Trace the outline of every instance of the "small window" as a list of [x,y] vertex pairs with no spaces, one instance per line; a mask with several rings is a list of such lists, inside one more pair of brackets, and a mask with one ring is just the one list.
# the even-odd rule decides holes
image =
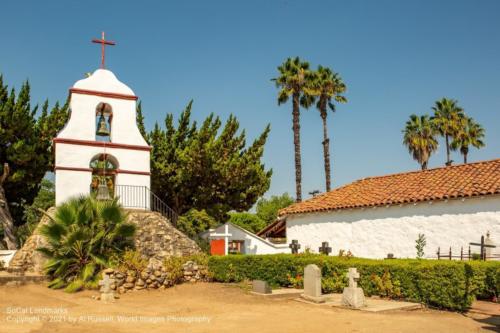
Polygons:
[[244,241],[242,240],[230,240],[228,244],[228,250],[229,254],[243,254],[244,252]]

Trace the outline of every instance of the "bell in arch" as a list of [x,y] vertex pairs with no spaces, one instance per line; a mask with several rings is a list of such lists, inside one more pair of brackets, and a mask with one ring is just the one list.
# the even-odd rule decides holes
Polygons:
[[105,177],[102,177],[100,180],[97,190],[97,194],[96,199],[99,200],[110,200],[111,198],[109,192],[108,186],[106,184]]
[[109,136],[110,134],[110,132],[105,118],[102,112],[99,119],[97,130],[96,133],[99,136]]

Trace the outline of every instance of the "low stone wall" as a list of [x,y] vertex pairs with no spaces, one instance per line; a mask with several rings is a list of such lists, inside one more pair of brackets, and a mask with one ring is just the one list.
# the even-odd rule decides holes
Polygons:
[[140,271],[132,270],[122,271],[110,268],[103,271],[103,274],[106,274],[116,281],[111,286],[111,288],[121,294],[135,290],[152,289],[164,289],[179,283],[188,282],[192,283],[200,281],[208,281],[209,279],[208,268],[200,265],[192,261],[188,261],[182,265],[182,271],[177,274],[174,272],[169,272],[163,267],[154,269],[152,268],[147,268]]

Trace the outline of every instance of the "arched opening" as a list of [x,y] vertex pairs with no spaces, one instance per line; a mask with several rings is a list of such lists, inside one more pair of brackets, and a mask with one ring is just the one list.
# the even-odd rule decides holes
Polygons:
[[95,140],[102,142],[111,142],[111,133],[112,117],[113,115],[111,105],[102,102],[97,105],[96,110],[96,117],[95,121],[96,125],[96,135]]
[[118,168],[118,163],[117,159],[113,156],[105,153],[96,155],[92,158],[89,166],[92,170],[91,193],[97,193],[100,184],[105,184],[107,187],[110,199],[114,196],[115,190],[115,185],[116,171]]

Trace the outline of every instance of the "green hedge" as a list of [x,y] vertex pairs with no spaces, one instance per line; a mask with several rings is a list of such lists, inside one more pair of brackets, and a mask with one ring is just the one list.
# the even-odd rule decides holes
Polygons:
[[468,308],[475,297],[490,298],[499,294],[500,290],[500,262],[467,262],[436,260],[397,259],[391,260],[379,260],[337,257],[309,254],[278,254],[276,255],[238,255],[210,257],[208,264],[211,273],[215,281],[224,282],[237,282],[247,279],[251,280],[258,279],[267,281],[273,286],[301,286],[304,267],[309,264],[317,264],[322,270],[322,284],[324,293],[339,292],[347,285],[346,272],[349,267],[356,267],[361,275],[359,285],[363,288],[366,295],[378,295],[395,299],[403,299],[415,302],[420,302],[433,307],[462,311]]

